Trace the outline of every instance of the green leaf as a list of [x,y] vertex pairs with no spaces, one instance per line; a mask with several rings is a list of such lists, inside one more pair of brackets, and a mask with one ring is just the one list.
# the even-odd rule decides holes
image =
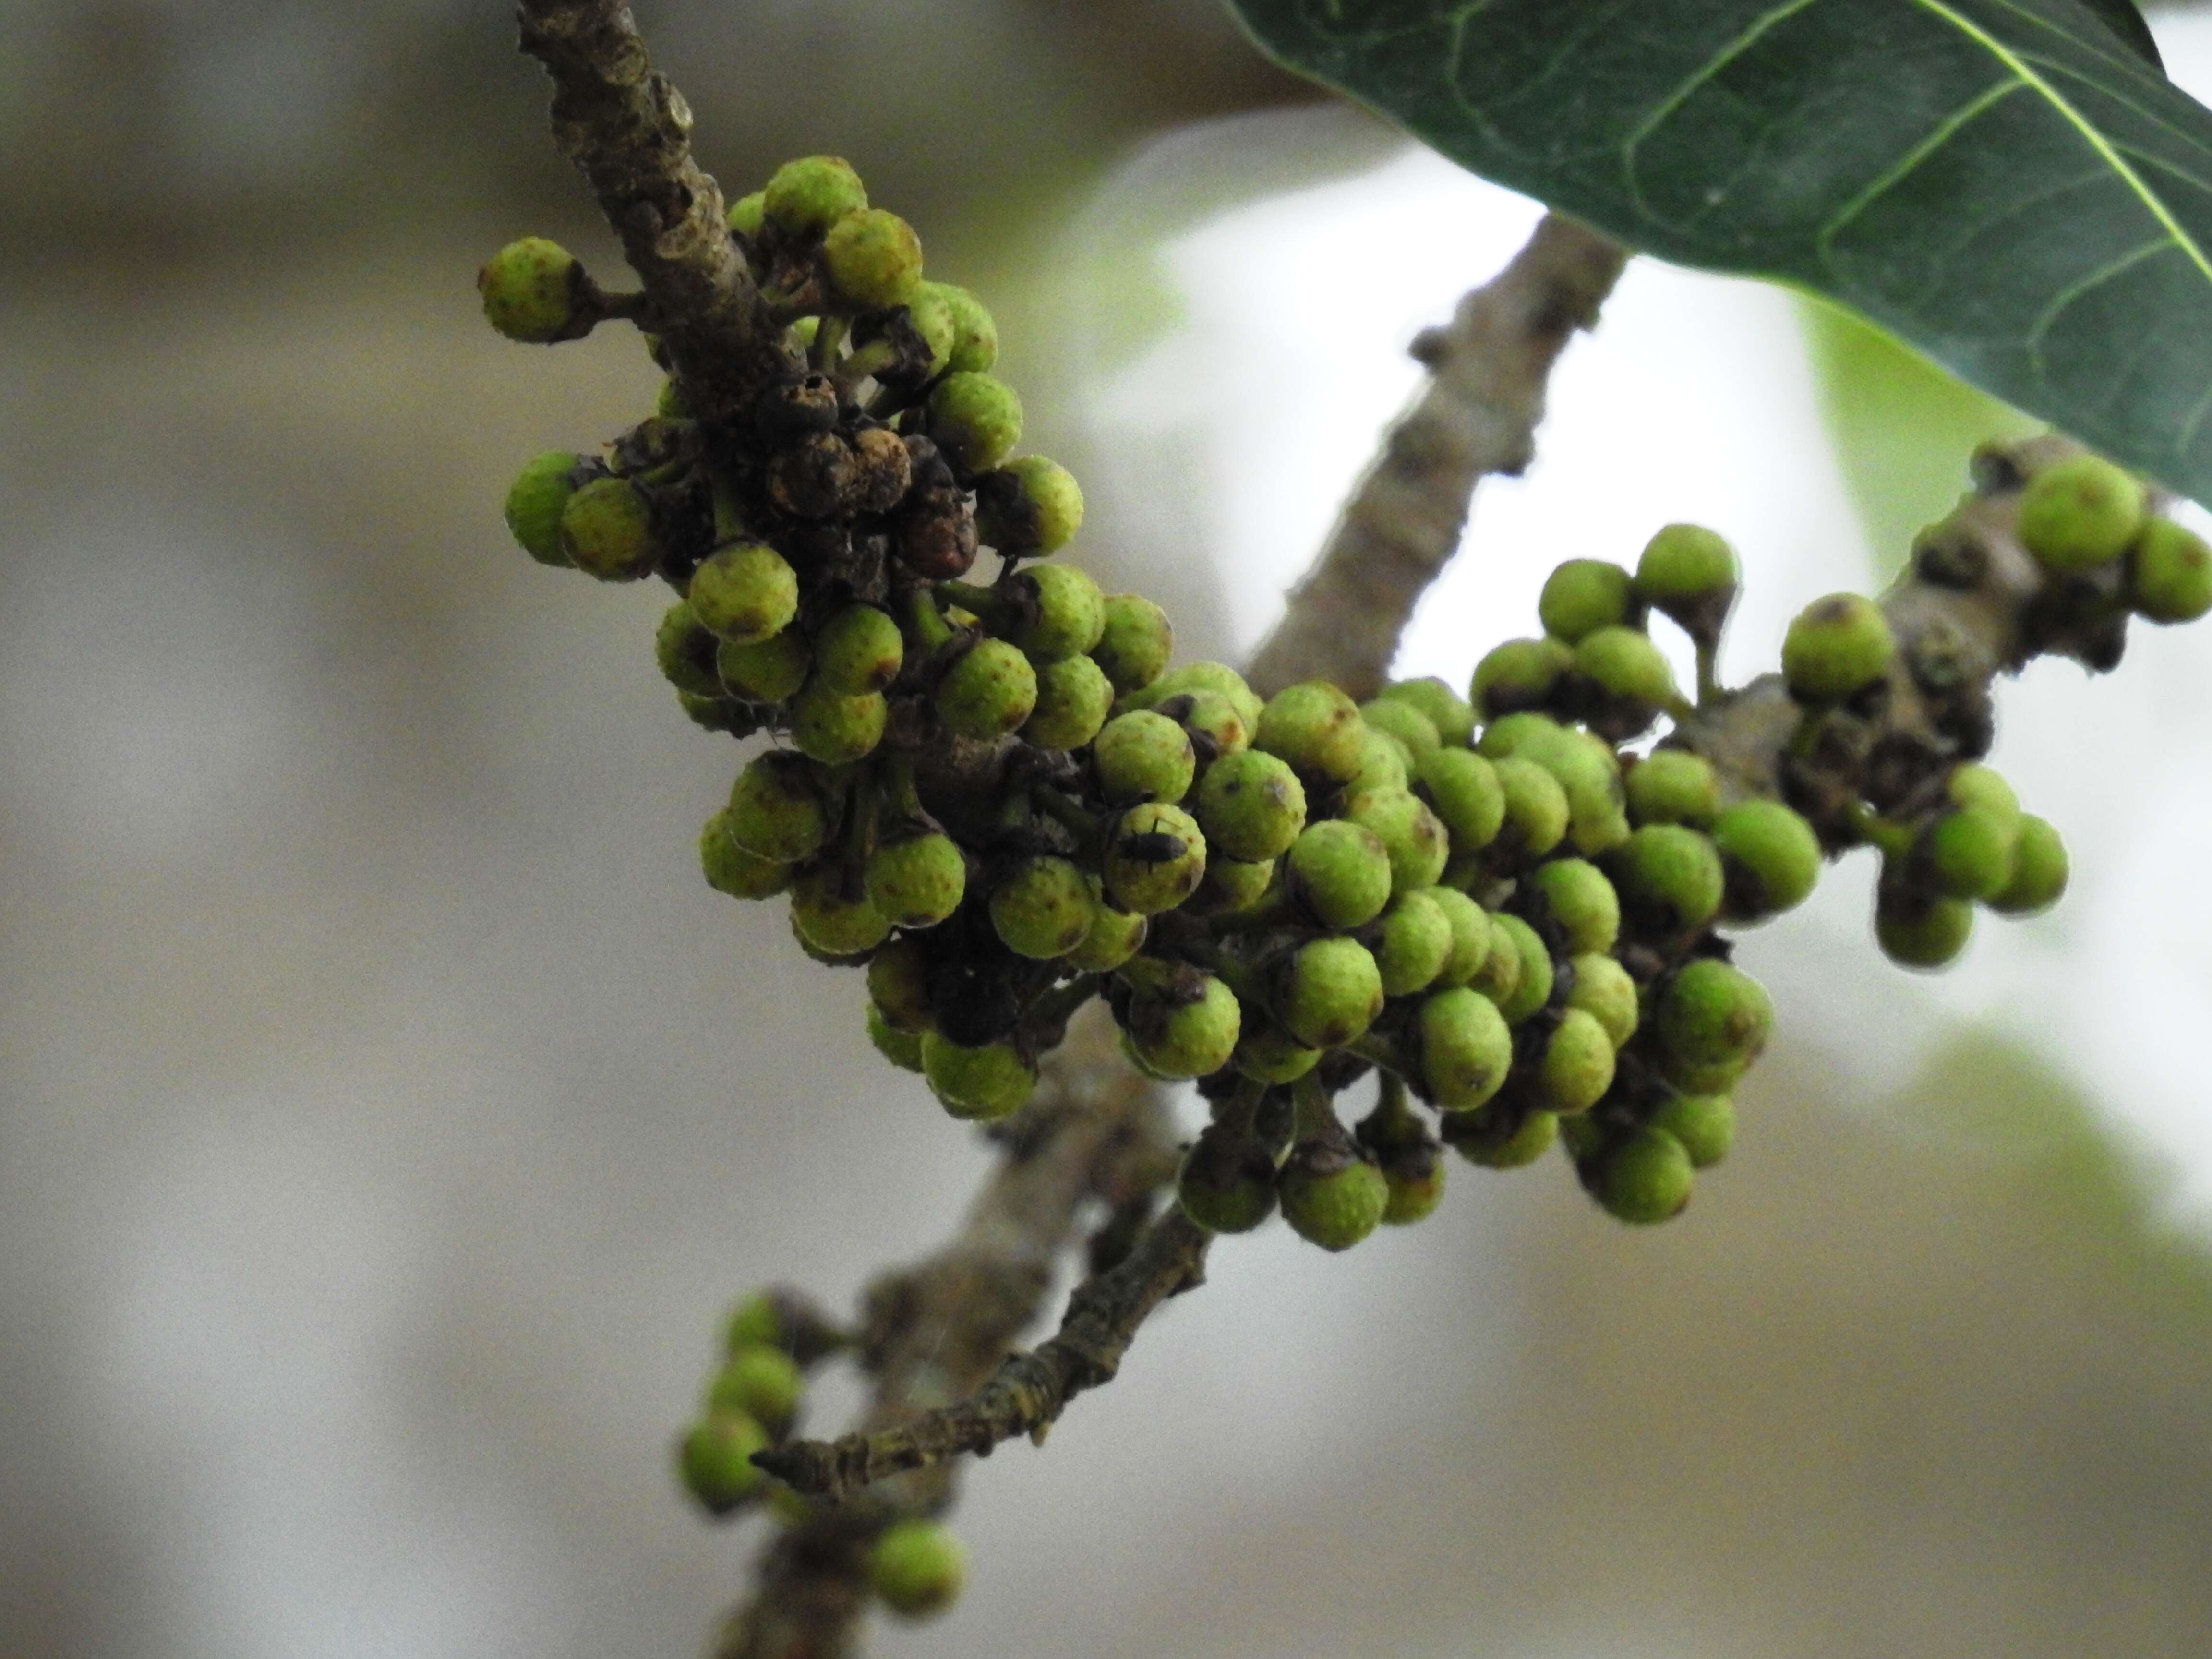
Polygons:
[[1463,166],[1583,219],[1627,244],[1686,265],[1766,277],[1817,292],[1856,310],[1966,379],[2190,495],[2212,501],[2212,113],[2173,88],[2079,0],[1234,0],[1260,43],[1285,64],[1364,100]]
[[2148,25],[2132,0],[2080,0],[2082,4],[2136,52],[2155,68],[2163,70],[2162,59]]

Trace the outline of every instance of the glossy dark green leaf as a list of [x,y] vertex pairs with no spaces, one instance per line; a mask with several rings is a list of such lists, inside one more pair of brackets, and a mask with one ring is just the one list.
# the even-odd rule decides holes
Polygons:
[[2080,0],[2081,3],[2114,32],[2128,46],[2155,68],[2163,70],[2162,58],[2143,15],[2131,0]]
[[2197,498],[2212,501],[2212,113],[2173,88],[2080,0],[1236,0],[1249,28],[1282,62],[1365,101],[1463,166],[1583,218],[1628,244],[1681,264],[1793,283],[1858,310],[1972,381]]

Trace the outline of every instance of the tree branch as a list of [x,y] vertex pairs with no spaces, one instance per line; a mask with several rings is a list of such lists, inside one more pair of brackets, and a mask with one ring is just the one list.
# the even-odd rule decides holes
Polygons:
[[1476,485],[1490,474],[1519,475],[1530,462],[1549,372],[1574,331],[1591,326],[1626,260],[1626,250],[1574,221],[1553,213],[1541,221],[1528,243],[1492,281],[1462,297],[1449,327],[1423,331],[1412,349],[1432,375],[1421,397],[1389,434],[1382,453],[1348,501],[1315,565],[1291,595],[1286,613],[1255,653],[1246,677],[1262,696],[1310,678],[1328,678],[1364,701],[1380,690],[1413,608],[1459,545]]

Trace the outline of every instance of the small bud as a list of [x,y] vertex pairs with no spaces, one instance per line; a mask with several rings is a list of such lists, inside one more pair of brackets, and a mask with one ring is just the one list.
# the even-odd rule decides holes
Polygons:
[[993,890],[988,906],[991,921],[1000,940],[1018,955],[1041,961],[1061,957],[1084,943],[1097,919],[1097,903],[1084,872],[1070,860],[1056,857],[1033,857],[1017,865]]
[[966,865],[959,847],[948,836],[933,832],[883,843],[872,853],[865,867],[865,887],[871,903],[894,926],[922,930],[935,926],[954,914],[965,891]]
[[2069,572],[2092,568],[2120,556],[2142,527],[2147,502],[2143,485],[2124,470],[2098,456],[2080,453],[2046,465],[2027,482],[2020,501],[2015,528],[2022,544],[2040,563],[2053,571]]
[[1306,825],[1287,853],[1286,884],[1296,900],[1323,926],[1340,931],[1362,926],[1380,914],[1391,897],[1393,874],[1389,852],[1379,837],[1364,826],[1342,820],[1328,820]]
[[799,591],[796,574],[779,553],[764,543],[742,540],[720,549],[699,566],[690,579],[686,595],[701,623],[720,638],[741,644],[758,643],[781,633],[797,614]]
[[1571,646],[1598,629],[1619,626],[1629,619],[1635,601],[1629,572],[1608,562],[1591,559],[1574,559],[1559,564],[1547,580],[1539,599],[1539,617],[1547,634]]
[[1860,691],[1887,673],[1894,653],[1894,641],[1886,617],[1873,601],[1855,593],[1835,593],[1812,604],[1790,622],[1781,652],[1784,673],[1791,696],[1808,703],[1839,701]]
[[517,544],[536,561],[544,565],[567,568],[571,562],[561,542],[560,527],[563,510],[577,487],[577,478],[589,467],[587,459],[568,452],[549,452],[537,456],[522,469],[509,489],[504,505],[504,519]]
[[951,665],[935,690],[934,707],[945,726],[957,736],[988,740],[1017,731],[1031,716],[1036,699],[1036,673],[1026,657],[1014,646],[999,639],[980,639]]
[[910,1520],[898,1522],[886,1528],[870,1550],[867,1559],[868,1581],[872,1590],[889,1609],[904,1617],[921,1618],[942,1611],[958,1597],[965,1580],[965,1553],[947,1528],[933,1522]]
[[649,504],[626,479],[609,477],[594,479],[573,492],[563,505],[559,520],[559,546],[568,562],[603,582],[637,580],[650,572],[659,555]]
[[496,331],[511,340],[532,343],[552,343],[579,334],[580,270],[574,257],[561,246],[542,238],[528,237],[506,246],[479,270],[477,283],[485,318]]

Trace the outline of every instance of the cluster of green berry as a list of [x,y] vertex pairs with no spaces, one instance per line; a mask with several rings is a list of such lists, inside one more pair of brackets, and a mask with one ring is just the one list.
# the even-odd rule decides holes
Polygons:
[[[726,1321],[721,1357],[708,1381],[702,1413],[677,1443],[677,1464],[684,1486],[709,1515],[724,1519],[763,1502],[781,1523],[796,1527],[812,1517],[810,1501],[768,1475],[752,1462],[753,1455],[793,1432],[802,1407],[807,1369],[843,1345],[842,1338],[770,1291],[760,1291],[740,1301]],[[878,1598],[890,1611],[909,1617],[924,1617],[949,1607],[959,1595],[965,1573],[965,1552],[948,1528],[933,1520],[910,1516],[862,1528],[866,1577]]]

